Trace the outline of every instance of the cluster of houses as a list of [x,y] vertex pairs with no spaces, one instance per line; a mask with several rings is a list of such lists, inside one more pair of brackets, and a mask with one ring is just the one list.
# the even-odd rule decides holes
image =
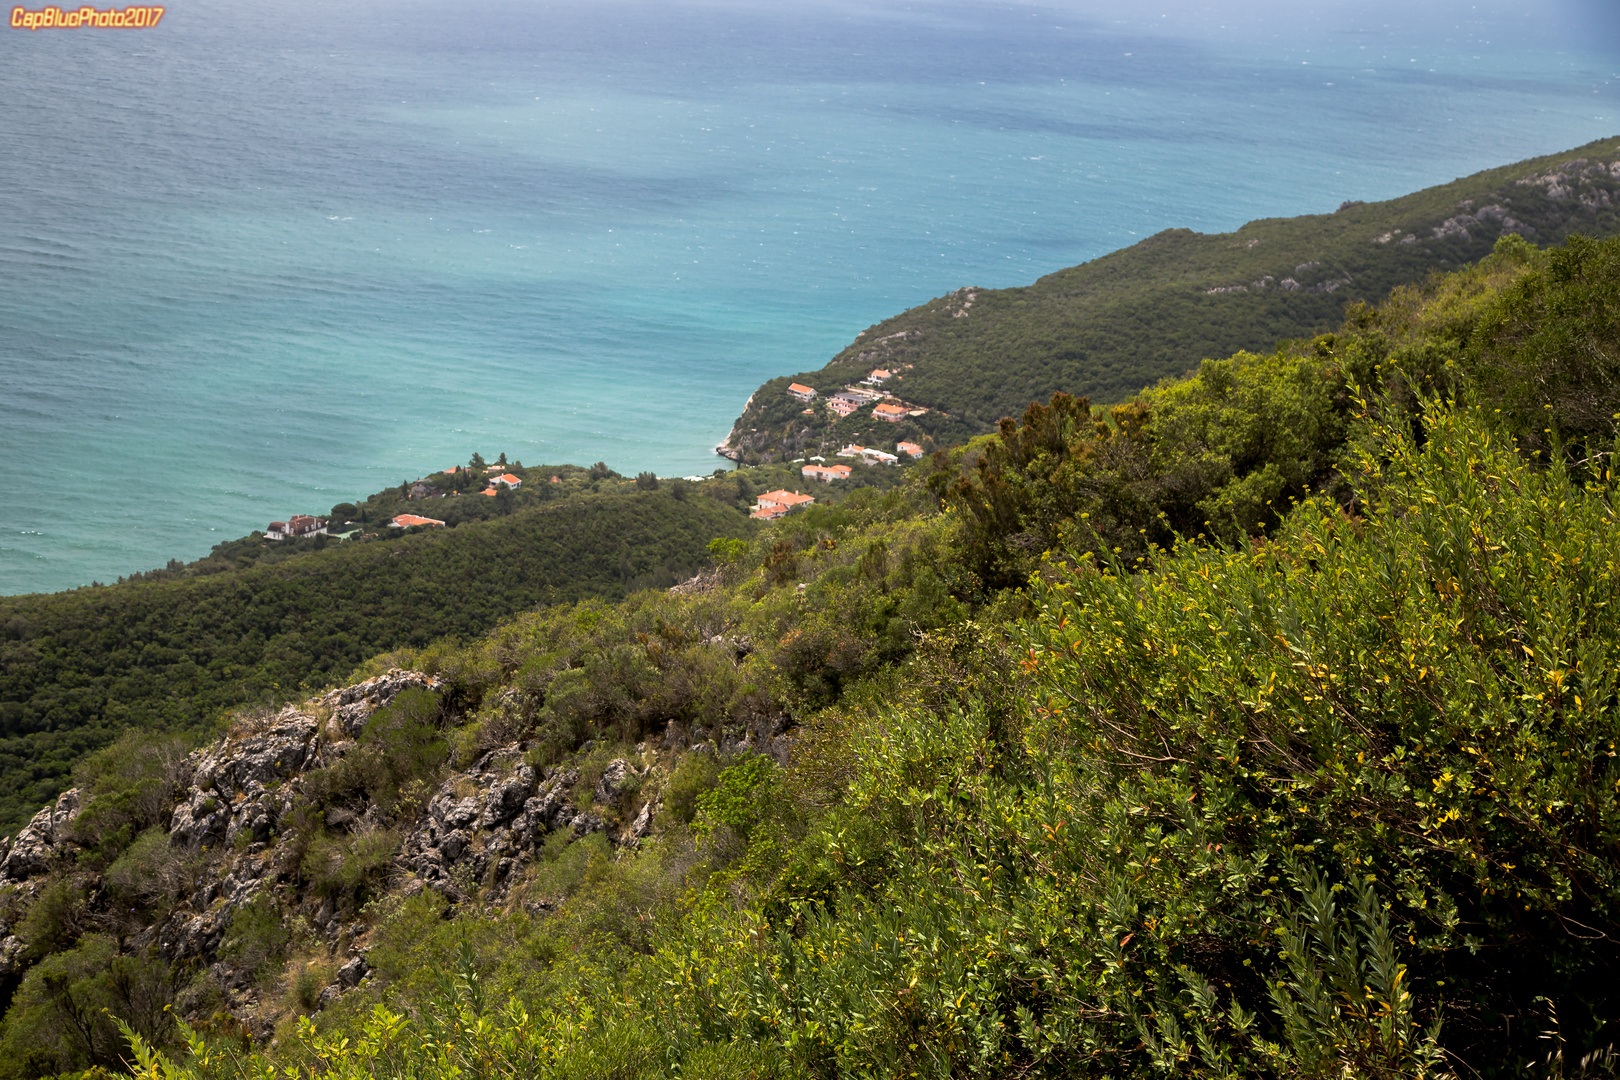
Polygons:
[[[496,465],[486,469],[486,487],[479,494],[492,497],[499,493],[499,488],[504,487],[515,490],[521,486],[522,479],[505,471],[506,465]],[[408,498],[444,497],[446,493],[422,480],[411,486],[408,493]],[[442,471],[453,478],[460,473],[472,471],[466,467],[452,466]],[[561,481],[558,477],[552,477],[553,484]],[[489,476],[492,472],[500,475]]]
[[521,485],[522,479],[509,473],[503,473],[487,481],[488,485],[480,494],[491,497],[497,496],[500,486],[512,490],[517,490]]
[[[924,415],[928,409],[909,406],[889,399],[893,396],[876,388],[894,376],[892,371],[875,368],[859,385],[848,386],[827,397],[826,408],[845,419],[867,405],[875,403],[872,414],[875,418],[896,423],[906,418]],[[808,404],[813,404],[819,397],[818,391],[809,386],[795,382],[788,386],[788,395]]]
[[[305,538],[328,533],[328,519],[304,515],[294,515],[286,521],[272,521],[265,532],[265,539],[274,541]],[[479,494],[492,497],[498,495],[501,488],[515,490],[521,487],[523,479],[507,471],[505,464],[486,468],[486,486]],[[444,527],[444,521],[414,514],[399,514],[390,521],[391,527],[404,528],[422,525]],[[412,499],[444,497],[447,493],[421,479],[407,488],[407,497]],[[442,471],[453,477],[460,473],[470,471],[467,467],[453,466]],[[553,476],[552,483],[560,483],[560,478]]]
[[829,466],[813,464],[807,464],[802,468],[801,473],[805,478],[824,482],[847,479],[851,473],[851,467],[846,465],[837,465]]
[[[839,464],[826,465],[823,458],[815,457],[802,467],[801,472],[804,478],[824,482],[846,479],[852,474],[851,466]],[[900,459],[898,455],[867,447],[852,444],[837,451],[837,457],[858,458],[863,462],[870,464],[896,464]],[[896,444],[898,452],[914,459],[923,456],[924,450],[918,443],[903,441]]]
[[[495,465],[485,469],[486,487],[478,493],[488,497],[495,497],[503,487],[510,490],[518,490],[522,484],[522,478],[505,471],[506,465]],[[391,527],[406,528],[417,526],[444,527],[444,521],[414,514],[401,514],[393,518],[390,523]],[[410,489],[410,498],[431,497],[444,497],[445,493],[420,481]],[[453,466],[442,471],[453,477],[462,472],[471,472],[467,467]],[[560,484],[560,477],[552,476],[551,482]]]

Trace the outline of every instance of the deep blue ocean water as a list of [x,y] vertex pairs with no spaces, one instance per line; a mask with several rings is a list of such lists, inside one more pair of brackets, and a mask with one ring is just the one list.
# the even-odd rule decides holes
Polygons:
[[466,460],[474,450],[535,463],[606,461],[622,472],[705,473],[722,464],[711,452],[759,381],[821,364],[868,324],[961,285],[1018,285],[1172,226],[1224,232],[1252,218],[1332,210],[1344,199],[1380,199],[1620,131],[1620,53],[1606,5],[1334,4],[1170,3],[1122,15],[1119,4],[591,2],[279,1],[273,4],[177,2],[154,31],[0,31],[0,594],[63,589],[205,554],[213,543]]

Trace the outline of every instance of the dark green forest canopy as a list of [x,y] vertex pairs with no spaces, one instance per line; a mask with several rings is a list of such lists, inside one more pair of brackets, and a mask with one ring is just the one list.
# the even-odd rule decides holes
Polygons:
[[[751,525],[734,503],[692,493],[708,485],[646,489],[626,484],[443,530],[383,530],[375,539],[326,547],[267,565],[252,564],[60,593],[0,599],[0,832],[13,829],[65,786],[74,761],[131,726],[183,732],[208,728],[227,707],[283,701],[305,687],[325,685],[379,652],[443,638],[476,636],[522,610],[592,597],[617,598],[636,588],[671,584],[702,566],[711,539],[746,535]],[[429,502],[423,516],[446,517],[434,508],[457,500]]]
[[[735,425],[728,445],[745,462],[792,457],[851,441],[911,439],[946,447],[993,429],[998,420],[1061,391],[1100,402],[1120,402],[1158,379],[1191,371],[1202,359],[1271,348],[1278,341],[1312,336],[1337,327],[1349,302],[1381,302],[1394,287],[1480,260],[1501,235],[1517,233],[1545,246],[1574,233],[1606,237],[1620,232],[1620,139],[1610,138],[1563,153],[1490,170],[1386,202],[1347,204],[1334,213],[1252,221],[1234,233],[1209,235],[1173,228],[1097,260],[1053,273],[1024,288],[959,290],[897,315],[864,331],[822,369],[774,379],[760,387]],[[933,412],[894,425],[872,421],[869,407],[839,421],[818,404],[811,414],[785,391],[790,382],[805,383],[826,395],[877,368],[897,373],[884,388]]]

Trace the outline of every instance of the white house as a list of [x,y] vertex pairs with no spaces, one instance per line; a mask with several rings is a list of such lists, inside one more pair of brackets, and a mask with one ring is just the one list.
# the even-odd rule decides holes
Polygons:
[[271,522],[265,533],[265,538],[271,540],[293,539],[324,534],[327,532],[327,520],[306,515],[294,515],[286,522]]
[[847,465],[824,466],[820,465],[805,465],[801,471],[803,476],[807,479],[813,479],[823,482],[829,482],[848,478],[853,470]]

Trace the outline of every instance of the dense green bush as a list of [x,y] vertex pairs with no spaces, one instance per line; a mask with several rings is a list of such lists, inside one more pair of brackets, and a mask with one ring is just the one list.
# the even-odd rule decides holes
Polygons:
[[119,1028],[120,1023],[151,1044],[166,1046],[177,1036],[176,1026],[166,1010],[174,996],[173,973],[161,959],[141,953],[120,952],[116,941],[104,934],[90,934],[69,949],[54,953],[29,970],[7,1013],[5,1029],[0,1038],[0,1077],[32,1077],[99,1067],[120,1072],[129,1047]]
[[262,980],[278,968],[292,942],[292,935],[271,893],[261,892],[233,913],[229,929],[220,947],[221,955],[246,970],[256,980]]

